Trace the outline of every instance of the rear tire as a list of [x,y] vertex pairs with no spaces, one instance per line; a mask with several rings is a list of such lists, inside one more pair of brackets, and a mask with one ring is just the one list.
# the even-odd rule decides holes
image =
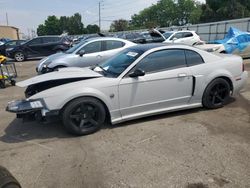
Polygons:
[[24,53],[22,52],[17,52],[14,54],[14,58],[17,62],[21,62],[25,60],[26,58]]
[[102,103],[97,99],[90,97],[83,97],[75,99],[67,104],[62,113],[62,118],[63,124],[67,131],[72,134],[81,136],[91,134],[99,130],[104,123],[106,118],[106,112],[104,107]]
[[222,78],[218,78],[209,83],[208,85],[204,92],[203,96],[202,101],[203,106],[209,109],[215,109],[223,107],[228,101],[230,97],[230,86],[228,82],[224,79]]

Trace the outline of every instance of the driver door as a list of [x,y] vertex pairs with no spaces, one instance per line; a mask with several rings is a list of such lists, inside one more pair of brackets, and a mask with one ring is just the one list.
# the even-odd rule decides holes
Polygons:
[[35,57],[40,56],[42,55],[41,50],[42,52],[42,38],[38,37],[40,38],[36,38],[27,43],[25,47],[25,51],[29,57]]
[[143,76],[131,78],[129,75],[125,76],[120,82],[119,87],[119,94],[120,110],[123,118],[131,118],[135,115],[138,116],[155,112],[160,111],[169,107],[178,106],[187,104],[192,94],[192,77],[189,68],[186,64],[184,50],[180,50],[163,50],[152,53],[139,62],[134,69],[129,72],[131,73],[136,69],[140,69],[145,71],[145,75]]
[[[102,55],[103,47],[103,42],[101,41],[95,41],[90,43],[89,43],[84,46],[77,52],[75,61],[73,66],[81,67],[85,67],[93,65],[98,64],[103,61]],[[85,53],[83,55],[79,55],[83,52]]]

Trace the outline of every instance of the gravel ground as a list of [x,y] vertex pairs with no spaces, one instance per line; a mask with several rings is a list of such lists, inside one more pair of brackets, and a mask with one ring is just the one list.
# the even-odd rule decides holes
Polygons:
[[[16,119],[14,114],[5,112],[6,103],[11,100],[23,98],[23,88],[9,86],[5,89],[0,90],[0,163],[12,172],[24,188],[40,187],[45,188],[66,188],[70,187],[93,188],[97,187],[104,188],[128,187],[177,188],[218,188],[222,187],[235,188],[250,188],[250,78],[248,84],[238,98],[225,107],[217,110],[206,110],[202,108],[172,113],[150,117],[124,123],[114,126],[108,126],[96,133],[88,136],[74,137],[66,133],[59,122],[40,124],[34,122],[26,123]],[[19,75],[19,81],[28,78],[36,74],[34,70],[37,61],[29,61],[16,64]],[[246,68],[250,71],[250,61],[246,59]]]

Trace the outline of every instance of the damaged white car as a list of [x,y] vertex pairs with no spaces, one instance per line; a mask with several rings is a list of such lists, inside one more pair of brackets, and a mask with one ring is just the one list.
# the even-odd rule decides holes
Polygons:
[[247,73],[244,69],[242,58],[237,56],[229,55],[216,55],[190,46],[184,45],[149,44],[134,46],[124,50],[115,56],[98,66],[86,68],[69,68],[59,69],[58,71],[39,76],[17,83],[18,86],[27,88],[25,93],[27,98],[23,100],[9,102],[6,110],[10,112],[16,113],[19,118],[33,117],[40,118],[44,118],[55,115],[61,117],[64,127],[70,132],[77,135],[84,135],[92,133],[101,128],[105,121],[115,124],[125,121],[161,113],[204,106],[204,107],[212,109],[221,107],[227,103],[230,96],[235,96],[243,87],[247,79]]

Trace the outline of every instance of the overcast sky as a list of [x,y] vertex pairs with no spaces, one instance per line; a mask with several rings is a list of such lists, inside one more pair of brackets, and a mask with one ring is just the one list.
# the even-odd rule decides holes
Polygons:
[[[71,0],[73,1],[67,0],[0,0],[0,25],[6,25],[6,12],[8,15],[9,25],[17,27],[24,33],[28,34],[28,29],[31,30],[31,29],[36,30],[38,25],[44,22],[48,15],[65,16],[70,16],[77,12],[81,14],[83,18],[83,22],[86,27],[89,24],[98,24],[98,4],[100,0]],[[107,30],[112,20],[115,20],[120,18],[129,19],[132,15],[157,2],[157,0],[102,0],[101,12],[102,22],[102,29]]]

